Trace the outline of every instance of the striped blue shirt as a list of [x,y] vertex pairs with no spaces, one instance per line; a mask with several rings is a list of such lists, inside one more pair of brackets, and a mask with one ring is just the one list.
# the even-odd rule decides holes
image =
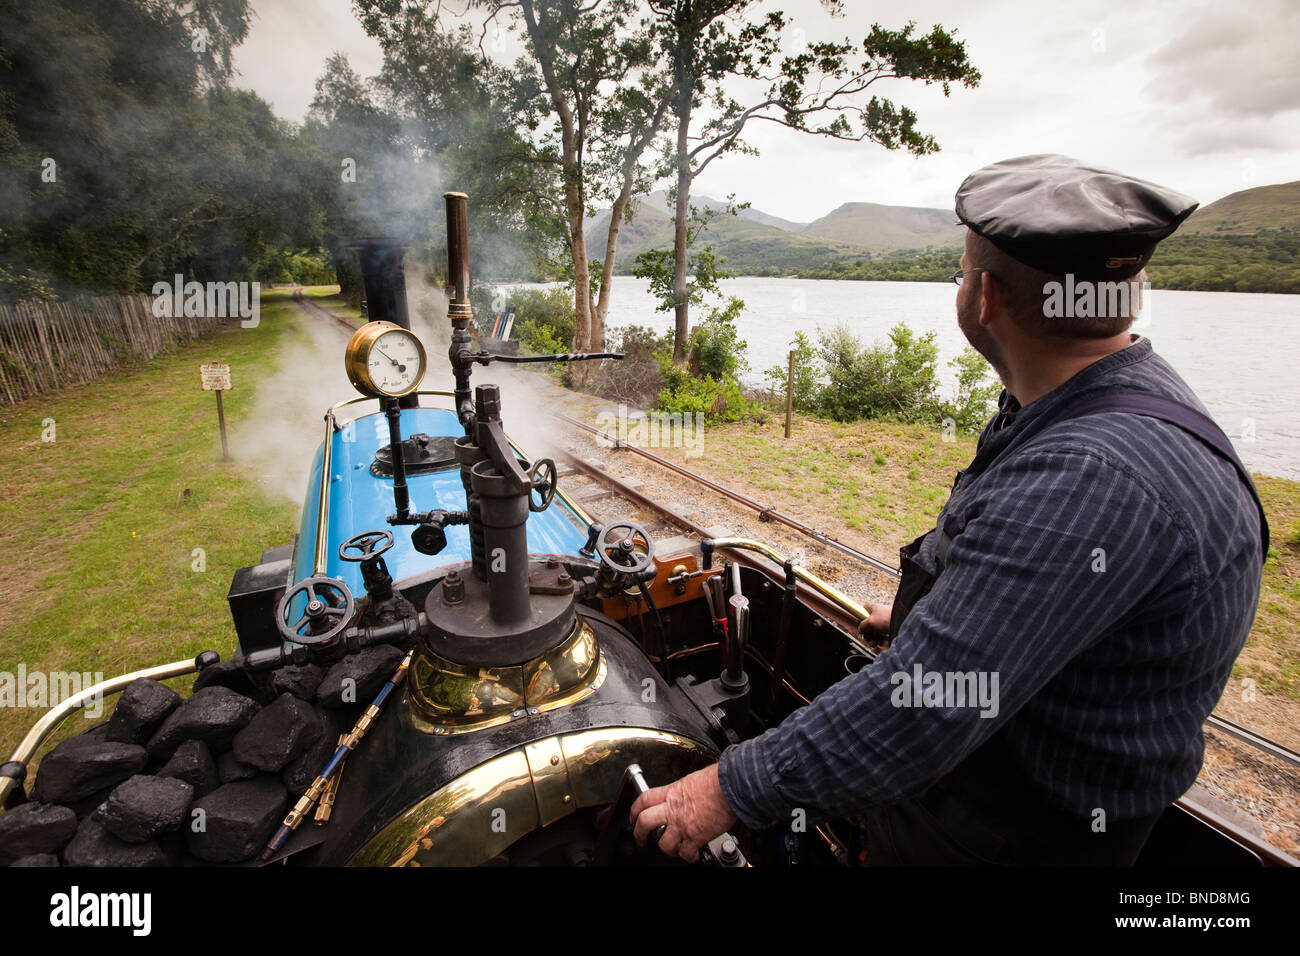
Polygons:
[[[837,683],[775,728],[723,752],[718,773],[731,809],[750,826],[788,824],[797,807],[815,819],[844,817],[921,794],[998,734],[999,743],[1043,803],[1084,817],[1103,807],[1112,820],[1153,814],[1185,792],[1199,773],[1203,755],[1202,723],[1217,702],[1254,619],[1261,584],[1259,519],[1252,497],[1230,464],[1175,425],[1137,414],[1108,412],[1043,426],[1041,417],[1114,387],[1152,392],[1205,410],[1188,385],[1137,335],[1131,345],[1094,363],[1022,410],[1006,392],[978,444],[982,453],[997,452],[992,464],[976,475],[962,472],[936,526],[942,529],[949,514],[965,519],[964,531],[952,539],[938,582],[916,605],[890,648],[867,668]],[[996,708],[936,691],[933,679],[972,674],[997,690]],[[939,533],[928,534],[917,560],[933,573]]]

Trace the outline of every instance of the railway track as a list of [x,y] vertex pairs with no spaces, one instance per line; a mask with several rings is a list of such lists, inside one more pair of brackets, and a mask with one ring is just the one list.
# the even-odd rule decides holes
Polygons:
[[[695,546],[708,537],[729,551],[729,557],[779,576],[787,555],[798,560],[800,597],[850,635],[867,612],[859,593],[889,601],[900,575],[897,568],[744,494],[565,414],[554,416],[571,429],[557,455],[560,491],[592,521],[637,520],[657,543],[671,540],[676,548]],[[1213,750],[1219,764],[1228,765],[1218,775],[1233,786],[1213,784],[1205,789],[1211,800],[1193,801],[1192,811],[1219,824],[1238,825],[1224,815],[1233,809],[1215,805],[1215,792],[1222,792],[1235,809],[1263,827],[1265,821],[1257,820],[1256,802],[1244,796],[1247,790],[1275,793],[1279,808],[1300,803],[1300,753],[1215,713],[1205,723],[1207,759]],[[731,509],[723,521],[700,518],[699,509],[663,500],[636,468],[618,467],[620,457],[632,456],[641,468],[655,470],[679,489],[685,485],[688,504],[712,495]],[[310,315],[331,321],[341,332],[350,336],[357,326],[303,295],[294,298]],[[1285,765],[1281,774],[1272,771],[1255,756],[1261,753]],[[1300,845],[1300,819],[1289,822],[1294,833],[1289,842]],[[855,575],[844,558],[849,557],[859,570]]]

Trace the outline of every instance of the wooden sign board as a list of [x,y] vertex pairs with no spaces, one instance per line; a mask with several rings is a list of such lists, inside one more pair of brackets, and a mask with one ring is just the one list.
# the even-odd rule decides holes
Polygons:
[[232,389],[231,367],[227,364],[211,363],[200,366],[201,388],[205,390],[227,391]]

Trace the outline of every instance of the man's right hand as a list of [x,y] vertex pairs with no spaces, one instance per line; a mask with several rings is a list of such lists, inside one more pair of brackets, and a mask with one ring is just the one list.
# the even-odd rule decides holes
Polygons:
[[888,640],[892,615],[892,604],[882,604],[870,603],[866,605],[869,616],[860,623],[858,629],[859,635],[870,640]]

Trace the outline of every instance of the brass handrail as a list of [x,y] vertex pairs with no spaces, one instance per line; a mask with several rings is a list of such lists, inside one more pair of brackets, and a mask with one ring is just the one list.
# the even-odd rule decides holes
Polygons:
[[[792,565],[795,576],[841,608],[847,613],[854,615],[858,620],[866,619],[869,615],[866,608],[813,573],[798,565]],[[757,540],[742,538],[714,538],[714,547],[721,549],[725,548],[755,551],[764,555],[780,565],[784,565],[786,557],[771,547]]]

